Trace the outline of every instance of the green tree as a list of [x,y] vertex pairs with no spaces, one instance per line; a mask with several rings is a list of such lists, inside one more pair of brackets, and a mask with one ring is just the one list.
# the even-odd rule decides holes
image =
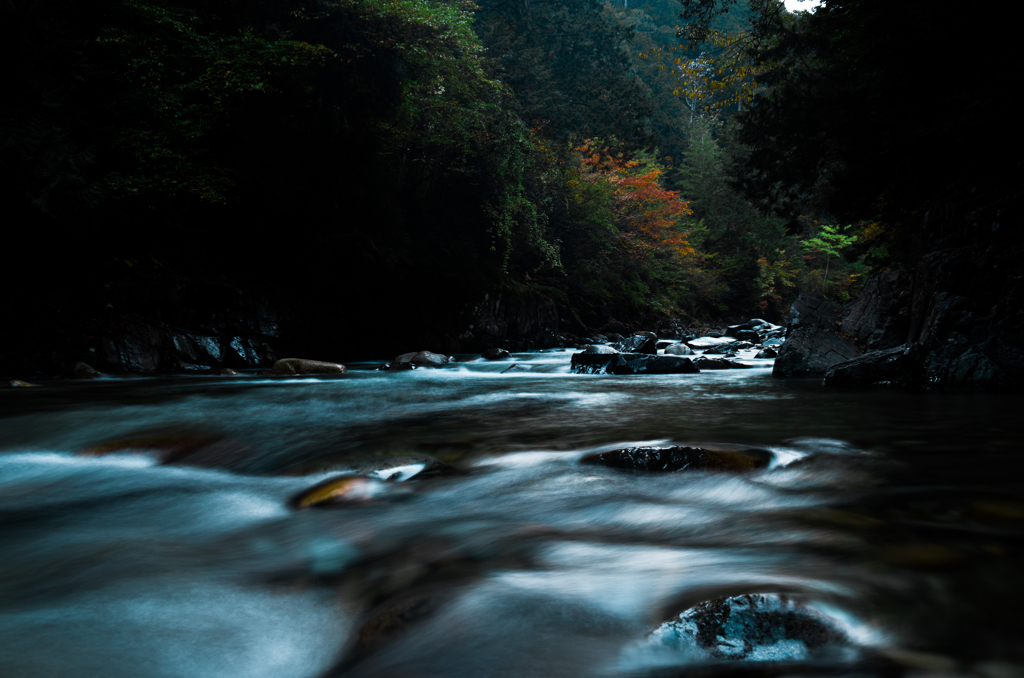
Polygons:
[[826,259],[823,286],[827,283],[829,268],[832,257],[839,257],[844,249],[855,243],[858,239],[856,235],[849,235],[845,233],[851,226],[841,227],[837,225],[823,225],[817,235],[809,239],[800,242],[808,252],[819,253],[825,253]]

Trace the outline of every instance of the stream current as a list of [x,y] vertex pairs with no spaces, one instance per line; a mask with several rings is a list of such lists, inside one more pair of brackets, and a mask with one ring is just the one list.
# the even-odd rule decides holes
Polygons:
[[[746,359],[751,368],[659,376],[570,375],[568,349],[512,356],[518,367],[467,357],[451,367],[391,373],[356,364],[337,377],[272,378],[263,376],[106,379],[0,392],[0,676],[294,678],[325,676],[448,676],[973,675],[997,678],[1024,675],[1024,497],[1021,486],[1024,399],[1017,395],[824,390],[816,381],[773,380],[770,361]],[[579,462],[585,455],[631,447],[743,445],[771,458],[766,468],[744,472],[635,472]],[[370,469],[387,480],[366,481],[365,495],[325,507],[295,508],[295,495],[333,476]],[[177,463],[161,464],[158,441],[215,441]],[[427,455],[448,463],[455,471],[418,479],[416,460]],[[799,635],[808,619],[824,620],[825,645]]]

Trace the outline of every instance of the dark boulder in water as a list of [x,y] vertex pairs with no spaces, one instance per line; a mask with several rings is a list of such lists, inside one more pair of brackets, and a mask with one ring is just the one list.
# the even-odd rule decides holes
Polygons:
[[713,660],[786,662],[814,660],[834,661],[856,659],[859,652],[836,621],[810,606],[782,595],[766,594],[750,594],[703,602],[684,612],[675,620],[662,624],[650,634],[648,641],[651,645],[665,647]]
[[760,344],[762,340],[761,334],[753,330],[740,330],[734,335],[736,339],[750,342]]
[[767,467],[772,454],[764,450],[734,446],[715,446],[706,447],[675,446],[662,448],[654,447],[634,447],[587,455],[581,459],[581,463],[599,465],[628,470],[656,472],[672,472],[686,470],[744,471]]
[[723,358],[708,358],[704,356],[701,356],[695,359],[694,363],[698,369],[703,370],[729,369],[733,367],[733,364]]
[[427,351],[420,351],[401,354],[391,361],[389,369],[393,371],[408,369],[415,367],[440,367],[449,364],[450,360],[448,356]]
[[507,350],[499,348],[491,348],[484,351],[481,355],[482,358],[489,360],[499,360],[511,358],[511,354]]
[[656,338],[652,336],[647,336],[638,334],[629,337],[619,343],[616,348],[623,353],[636,353],[653,355],[657,353],[656,344]]
[[101,456],[118,453],[134,453],[155,455],[160,463],[208,468],[230,468],[242,466],[253,457],[253,449],[244,443],[220,435],[190,432],[180,433],[167,433],[155,432],[139,434],[131,437],[108,441],[84,449],[79,453],[88,456]]
[[760,359],[768,359],[775,358],[779,355],[776,350],[770,347],[766,347],[760,351],[755,355],[755,358]]

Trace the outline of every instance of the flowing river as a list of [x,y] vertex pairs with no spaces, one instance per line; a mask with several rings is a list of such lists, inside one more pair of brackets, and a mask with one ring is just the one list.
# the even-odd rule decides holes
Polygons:
[[[817,382],[773,380],[770,361],[746,360],[752,368],[663,376],[570,375],[570,350],[513,355],[515,365],[467,357],[447,368],[381,373],[366,363],[336,377],[186,377],[55,381],[42,388],[0,390],[0,677],[192,678],[638,676],[782,675],[979,676],[1001,678],[1024,675],[1024,500],[1021,484],[1024,399],[1019,395],[826,391]],[[768,465],[748,471],[639,472],[580,462],[585,456],[634,446],[754,450]],[[372,474],[330,506],[301,508],[294,499],[304,490],[350,470]],[[452,469],[417,475],[423,456],[438,459]]]

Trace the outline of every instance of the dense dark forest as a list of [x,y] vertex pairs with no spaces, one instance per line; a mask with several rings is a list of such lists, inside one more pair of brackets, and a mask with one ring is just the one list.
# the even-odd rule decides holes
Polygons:
[[[801,291],[843,305],[854,301],[872,275],[914,273],[931,254],[959,247],[955,273],[936,264],[916,277],[918,292],[955,277],[972,309],[1002,336],[1020,336],[1022,319],[1020,247],[1021,131],[1011,120],[1010,84],[1022,61],[1007,25],[982,12],[916,1],[828,0],[814,12],[790,14],[776,0],[647,0],[612,2],[389,0],[111,0],[87,5],[67,0],[7,1],[0,10],[10,30],[0,152],[7,244],[6,330],[0,358],[3,373],[60,373],[80,359],[143,370],[182,370],[183,357],[146,362],[144,346],[172,343],[176,332],[228,341],[240,366],[286,352],[333,359],[390,355],[401,349],[478,350],[490,346],[543,347],[615,322],[638,329],[670,323],[700,327],[759,316],[778,322]],[[935,309],[908,309],[911,335]]]

